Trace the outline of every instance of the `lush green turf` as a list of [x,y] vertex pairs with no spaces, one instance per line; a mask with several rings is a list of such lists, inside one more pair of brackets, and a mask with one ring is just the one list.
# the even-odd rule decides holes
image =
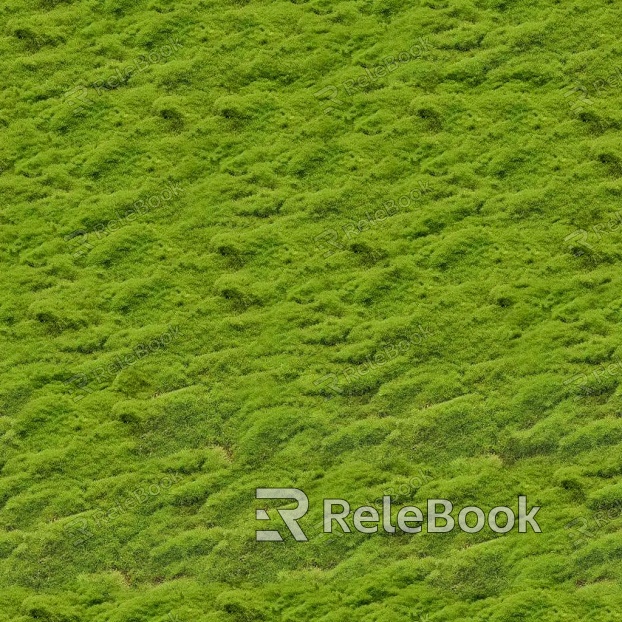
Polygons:
[[[619,618],[622,605],[621,483],[622,412],[621,237],[617,219],[622,191],[620,33],[622,7],[607,1],[419,0],[300,1],[7,0],[0,9],[0,252],[2,361],[0,399],[0,622],[334,621],[611,621]],[[391,490],[401,505],[444,496],[459,505],[515,506],[518,493],[538,505],[543,533],[374,535],[320,538],[321,498],[339,496],[362,506]],[[311,535],[308,543],[255,543],[255,487],[296,486],[306,491],[313,505],[301,524]],[[385,362],[370,369],[366,358],[381,353]]]

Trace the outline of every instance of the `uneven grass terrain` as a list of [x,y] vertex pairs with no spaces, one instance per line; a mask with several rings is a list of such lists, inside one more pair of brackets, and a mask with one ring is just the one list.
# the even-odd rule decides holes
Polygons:
[[[89,622],[354,621],[607,622],[621,618],[622,602],[622,360],[622,287],[621,4],[599,0],[413,0],[306,1],[7,0],[0,9],[0,333],[0,622]],[[352,534],[331,539],[321,535],[321,502],[326,496],[348,499],[353,506],[371,503],[385,493],[402,505],[445,497],[459,506],[515,506],[519,493],[538,506],[542,533]],[[301,521],[310,542],[256,543],[255,488],[299,487],[309,495],[311,510]]]

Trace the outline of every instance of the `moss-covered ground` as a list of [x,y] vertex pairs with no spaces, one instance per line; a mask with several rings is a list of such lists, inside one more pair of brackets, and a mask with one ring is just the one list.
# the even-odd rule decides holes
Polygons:
[[[355,0],[350,1],[104,0],[6,0],[0,8],[0,593],[0,622],[223,622],[228,621],[417,622],[607,622],[622,619],[622,296],[621,3],[601,0]],[[538,506],[542,533],[353,534],[331,539],[321,535],[321,499],[335,496],[362,506],[388,493],[401,505],[446,497],[457,505],[514,506],[520,493]],[[309,494],[312,509],[301,521],[310,542],[257,543],[256,487],[299,487]]]

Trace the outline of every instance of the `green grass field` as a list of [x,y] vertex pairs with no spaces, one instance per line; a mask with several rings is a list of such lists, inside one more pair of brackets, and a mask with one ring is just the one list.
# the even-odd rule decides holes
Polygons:
[[[0,622],[456,622],[608,622],[622,619],[622,278],[621,5],[611,0],[413,0],[293,1],[201,0],[7,0],[0,9],[0,332]],[[385,494],[401,506],[444,497],[458,506],[514,507],[519,494],[538,507],[542,533],[501,533],[322,534],[322,498],[345,498],[354,506],[374,504]],[[300,488],[309,496],[310,510],[300,521],[309,541],[256,542],[256,510],[269,507],[274,529],[280,503],[255,499],[259,487]]]

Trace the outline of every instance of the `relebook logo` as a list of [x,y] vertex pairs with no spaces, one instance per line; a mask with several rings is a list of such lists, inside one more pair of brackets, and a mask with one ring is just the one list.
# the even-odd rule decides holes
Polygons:
[[[353,512],[351,522],[355,530],[361,533],[371,534],[380,532],[395,533],[397,529],[409,534],[421,533],[425,522],[428,533],[444,533],[452,531],[456,525],[455,519],[452,515],[453,505],[448,499],[427,499],[427,521],[421,509],[415,506],[404,506],[397,511],[396,525],[392,524],[391,501],[390,496],[383,496],[381,514],[373,506],[361,506]],[[520,495],[517,502],[517,517],[511,508],[504,506],[495,507],[486,514],[483,510],[475,506],[468,506],[461,509],[458,515],[458,527],[466,533],[476,533],[482,530],[486,523],[494,533],[507,533],[516,526],[518,533],[527,533],[529,524],[534,533],[541,533],[541,529],[535,518],[540,506],[533,506],[527,513],[527,497]],[[258,488],[256,492],[256,499],[278,499],[298,502],[294,509],[276,509],[279,515],[296,541],[309,541],[298,522],[309,510],[309,501],[307,496],[302,490],[293,488]],[[350,517],[351,511],[350,504],[344,499],[323,499],[323,533],[332,533],[336,524],[343,533],[352,533],[350,526],[345,519]],[[279,542],[284,540],[281,532],[277,530],[256,530],[256,540],[262,542]],[[256,509],[256,520],[271,520],[267,509]],[[499,515],[503,515],[505,519],[499,519]]]

